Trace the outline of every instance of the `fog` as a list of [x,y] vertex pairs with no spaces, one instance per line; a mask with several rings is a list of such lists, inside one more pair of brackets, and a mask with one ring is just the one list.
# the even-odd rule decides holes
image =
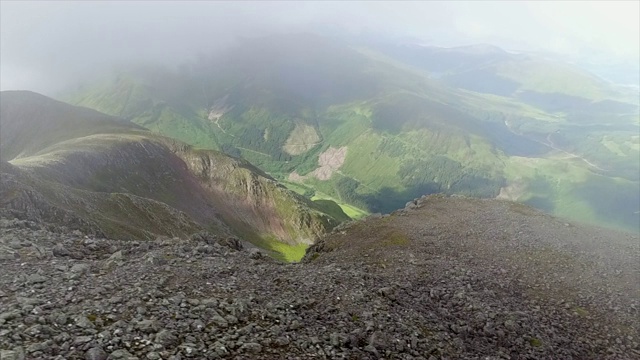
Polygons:
[[637,64],[640,57],[640,10],[638,1],[615,2],[345,2],[132,2],[0,2],[0,89],[28,89],[49,94],[71,84],[122,64],[154,62],[165,64],[175,64],[225,47],[242,37],[252,37],[275,33],[310,31],[354,36],[363,35],[403,39],[430,45],[451,46],[479,43],[489,43],[511,50],[561,53],[568,59],[597,62]]

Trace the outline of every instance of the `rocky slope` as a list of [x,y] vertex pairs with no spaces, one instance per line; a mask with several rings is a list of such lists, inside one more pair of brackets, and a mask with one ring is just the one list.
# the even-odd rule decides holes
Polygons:
[[0,207],[20,211],[25,219],[58,223],[88,233],[112,238],[153,239],[159,235],[184,237],[203,229],[222,235],[234,235],[267,247],[270,241],[280,241],[290,244],[308,244],[339,222],[325,214],[311,202],[283,188],[273,179],[245,161],[227,156],[218,152],[197,150],[180,142],[155,135],[132,124],[91,110],[75,107],[30,92],[3,92],[1,97],[2,147]]
[[302,264],[281,264],[261,255],[256,249],[243,250],[237,241],[204,233],[183,239],[161,238],[145,242],[110,240],[69,232],[52,225],[18,220],[3,212],[0,226],[0,359],[180,359],[189,358],[284,359],[635,359],[640,358],[638,310],[638,237],[565,222],[518,204],[433,196],[408,203],[407,208],[386,216],[374,216],[342,227],[313,246]]

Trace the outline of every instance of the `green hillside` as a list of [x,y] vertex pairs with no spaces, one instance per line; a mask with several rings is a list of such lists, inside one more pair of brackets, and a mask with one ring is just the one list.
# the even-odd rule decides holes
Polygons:
[[[455,69],[441,66],[438,80],[429,77],[429,68],[443,59],[430,55],[432,63],[420,68],[419,56],[409,62],[393,53],[354,47],[309,34],[249,40],[224,54],[191,64],[188,71],[132,72],[115,77],[111,83],[96,84],[68,97],[73,103],[92,107],[108,113],[121,115],[146,128],[202,148],[217,149],[236,157],[243,157],[277,179],[309,189],[306,194],[310,199],[314,192],[369,212],[390,212],[417,196],[438,192],[479,197],[501,196],[529,203],[550,212],[582,220],[637,231],[640,198],[637,136],[638,126],[637,105],[629,101],[629,95],[573,67],[517,58],[490,48],[447,52],[449,64],[457,64]],[[492,75],[479,78],[470,75],[480,65]],[[620,201],[601,201],[599,192],[603,189]],[[508,92],[490,90],[510,82],[516,85]],[[529,162],[544,164],[534,173],[529,172]],[[484,89],[465,84],[486,84]]]

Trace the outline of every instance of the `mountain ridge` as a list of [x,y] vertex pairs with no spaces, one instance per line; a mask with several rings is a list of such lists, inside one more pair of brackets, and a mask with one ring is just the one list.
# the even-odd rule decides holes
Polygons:
[[[3,136],[9,138],[15,135],[11,126],[17,122],[26,127],[32,122],[43,122],[54,129],[55,144],[26,142],[19,145],[30,149],[28,153],[16,148],[15,143],[3,143],[3,154],[23,154],[3,163],[3,205],[26,211],[25,207],[54,209],[50,217],[57,218],[56,212],[69,212],[99,227],[91,231],[111,237],[151,238],[158,235],[183,236],[205,229],[223,236],[233,236],[241,234],[243,239],[268,248],[275,241],[290,245],[309,244],[317,237],[338,223],[315,204],[285,189],[270,177],[243,160],[235,159],[214,151],[198,150],[178,141],[153,134],[132,124],[111,132],[111,126],[94,128],[91,118],[82,123],[88,129],[79,128],[63,142],[56,132],[69,124],[55,122],[67,114],[73,118],[78,108],[58,102],[48,103],[48,118],[28,112],[21,118],[13,106],[27,98],[38,104],[42,98],[32,93],[8,93],[2,92],[2,120]],[[29,136],[27,131],[22,138],[29,139],[47,140],[46,136]],[[30,194],[35,194],[37,201],[29,204]],[[32,208],[28,213],[37,214]],[[122,120],[113,120],[117,125]]]

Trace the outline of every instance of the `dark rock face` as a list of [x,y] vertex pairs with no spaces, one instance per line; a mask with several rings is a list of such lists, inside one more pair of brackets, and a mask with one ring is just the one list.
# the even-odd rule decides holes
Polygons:
[[[271,359],[483,359],[487,358],[536,359],[552,358],[595,359],[631,359],[640,358],[637,283],[631,283],[639,269],[632,250],[637,237],[574,226],[534,212],[511,211],[509,203],[452,198],[418,198],[413,206],[387,217],[375,217],[348,225],[317,243],[302,264],[283,264],[210,234],[201,232],[186,240],[164,238],[143,242],[101,239],[49,225],[0,217],[0,250],[12,253],[0,260],[0,356],[4,359],[182,359],[186,358]],[[607,240],[606,250],[588,239]]]
[[244,247],[241,240],[237,238],[233,237],[219,236],[212,234],[206,231],[201,231],[190,236],[190,240],[196,242],[203,242],[209,245],[215,245],[224,246],[237,251],[243,250]]

